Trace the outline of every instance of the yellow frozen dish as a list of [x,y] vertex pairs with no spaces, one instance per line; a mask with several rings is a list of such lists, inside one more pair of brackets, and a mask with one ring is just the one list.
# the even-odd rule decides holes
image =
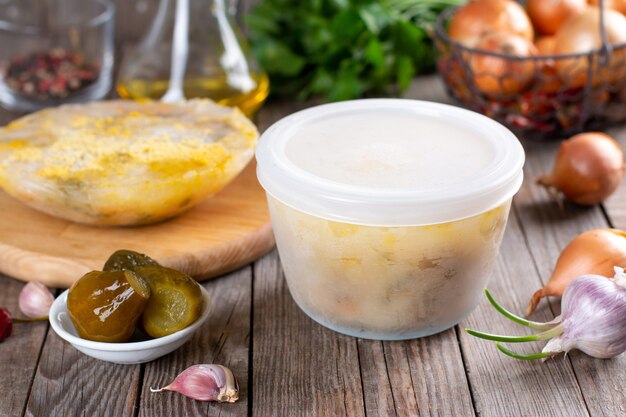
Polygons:
[[335,222],[306,214],[285,205],[270,196],[269,203],[274,229],[291,294],[301,308],[321,323],[350,334],[350,328],[363,332],[357,336],[379,338],[397,338],[414,337],[417,328],[426,333],[441,330],[442,325],[449,327],[472,310],[480,298],[480,291],[487,283],[504,230],[510,206],[508,202],[485,213],[453,222],[424,226],[380,227]]
[[0,129],[0,185],[7,193],[34,208],[55,216],[78,222],[97,225],[135,225],[153,223],[178,214],[219,191],[241,171],[253,156],[258,134],[254,125],[239,110],[218,105],[209,100],[192,100],[178,103],[138,102],[118,100],[63,106],[38,112],[19,119]]

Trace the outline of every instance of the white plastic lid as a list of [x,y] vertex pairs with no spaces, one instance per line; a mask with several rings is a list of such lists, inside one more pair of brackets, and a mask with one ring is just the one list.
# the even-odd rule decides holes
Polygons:
[[378,226],[401,226],[434,224],[453,221],[479,214],[496,207],[512,197],[521,186],[523,175],[524,151],[516,137],[502,125],[480,114],[452,106],[424,101],[393,99],[366,99],[317,106],[287,116],[270,127],[261,137],[256,153],[258,178],[267,193],[289,206],[311,215],[342,222]]

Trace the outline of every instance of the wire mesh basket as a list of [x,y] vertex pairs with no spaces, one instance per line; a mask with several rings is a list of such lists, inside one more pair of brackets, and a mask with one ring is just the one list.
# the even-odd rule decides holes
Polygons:
[[[435,28],[435,41],[439,52],[438,69],[444,80],[449,94],[463,106],[482,113],[501,122],[522,136],[541,140],[558,139],[585,130],[600,129],[609,125],[626,121],[626,44],[609,45],[601,22],[600,29],[604,45],[600,48],[586,53],[562,55],[517,56],[478,50],[465,46],[449,37],[447,33],[447,25],[459,8],[455,7],[446,10],[439,16]],[[512,69],[498,74],[491,71],[488,64],[486,71],[474,64],[479,60]]]

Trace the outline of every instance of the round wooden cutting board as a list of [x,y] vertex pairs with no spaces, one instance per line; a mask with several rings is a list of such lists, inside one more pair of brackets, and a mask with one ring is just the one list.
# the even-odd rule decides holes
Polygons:
[[39,281],[51,287],[67,287],[87,272],[100,269],[110,254],[119,249],[129,249],[147,254],[162,264],[185,272],[200,280],[216,277],[253,261],[269,251],[275,245],[264,192],[257,181],[255,172],[256,164],[252,162],[231,184],[218,194],[178,217],[151,226],[102,228],[83,225],[52,217],[29,208],[0,190],[0,272],[25,281]]

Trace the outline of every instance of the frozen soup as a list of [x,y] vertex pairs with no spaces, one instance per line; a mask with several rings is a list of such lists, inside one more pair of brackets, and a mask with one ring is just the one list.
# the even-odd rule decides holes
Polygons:
[[360,100],[316,107],[297,113],[278,122],[262,136],[257,154],[259,178],[266,191],[279,253],[291,294],[301,309],[319,323],[337,331],[359,337],[379,339],[405,339],[429,335],[447,329],[460,321],[477,305],[491,272],[505,227],[511,200],[521,183],[524,153],[517,139],[504,127],[481,115],[446,105],[408,100]]

